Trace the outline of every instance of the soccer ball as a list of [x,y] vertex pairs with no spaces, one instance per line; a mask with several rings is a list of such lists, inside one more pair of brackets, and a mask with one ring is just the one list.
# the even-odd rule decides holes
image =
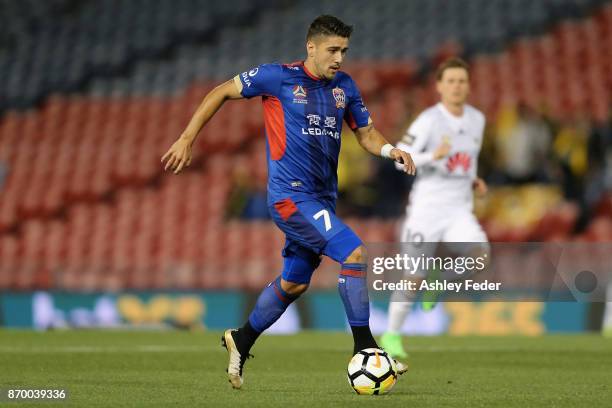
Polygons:
[[384,394],[390,391],[396,383],[398,375],[395,361],[383,350],[376,348],[368,348],[360,351],[352,357],[348,365],[348,380],[350,385],[358,394],[377,395]]

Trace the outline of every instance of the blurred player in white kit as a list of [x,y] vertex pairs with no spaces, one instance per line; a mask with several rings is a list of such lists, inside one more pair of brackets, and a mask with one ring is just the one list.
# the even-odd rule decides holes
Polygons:
[[[473,213],[473,192],[480,196],[486,194],[487,189],[486,182],[477,176],[477,164],[485,126],[485,117],[480,111],[466,103],[469,92],[469,65],[459,58],[452,58],[439,65],[436,86],[441,101],[422,112],[412,124],[396,147],[410,153],[418,170],[410,195],[400,239],[404,243],[410,243],[417,250],[416,257],[425,252],[426,257],[435,255],[426,251],[434,249],[435,243],[420,247],[420,243],[458,242],[475,244],[459,245],[464,256],[481,256],[487,253],[489,248],[487,237]],[[382,336],[381,346],[394,357],[406,357],[401,338],[400,330],[413,303],[415,292],[397,291],[392,294],[389,309],[389,321],[386,333]],[[422,303],[426,309],[436,302]]]

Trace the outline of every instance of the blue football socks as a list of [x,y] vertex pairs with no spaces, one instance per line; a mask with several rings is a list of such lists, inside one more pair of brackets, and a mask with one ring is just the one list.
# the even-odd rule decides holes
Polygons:
[[356,263],[343,263],[338,282],[338,289],[344,305],[347,318],[352,330],[354,341],[354,353],[366,348],[377,348],[378,346],[371,333],[369,326],[369,298],[367,288],[366,264]]

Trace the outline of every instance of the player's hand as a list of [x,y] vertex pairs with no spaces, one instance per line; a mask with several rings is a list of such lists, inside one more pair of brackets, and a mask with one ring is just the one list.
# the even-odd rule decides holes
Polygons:
[[448,142],[445,141],[439,145],[434,151],[433,156],[434,160],[438,160],[443,158],[447,156],[450,152],[451,146]]
[[169,168],[174,174],[178,174],[183,168],[191,164],[192,154],[192,146],[193,142],[186,137],[181,136],[170,148],[161,159],[162,164],[165,160],[166,162],[164,169],[166,172]]
[[486,182],[481,178],[477,177],[473,182],[472,186],[475,193],[477,197],[482,197],[487,194],[488,188]]
[[407,174],[415,176],[416,172],[416,167],[409,153],[406,152],[395,147],[390,153],[391,158],[397,162],[404,164],[404,170]]

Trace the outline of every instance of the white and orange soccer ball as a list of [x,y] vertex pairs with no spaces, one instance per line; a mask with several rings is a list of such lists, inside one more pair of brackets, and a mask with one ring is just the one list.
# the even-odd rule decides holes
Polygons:
[[348,365],[348,380],[350,385],[358,394],[375,395],[385,394],[391,390],[397,381],[398,375],[395,361],[383,350],[375,348],[369,348],[360,351],[352,357]]

